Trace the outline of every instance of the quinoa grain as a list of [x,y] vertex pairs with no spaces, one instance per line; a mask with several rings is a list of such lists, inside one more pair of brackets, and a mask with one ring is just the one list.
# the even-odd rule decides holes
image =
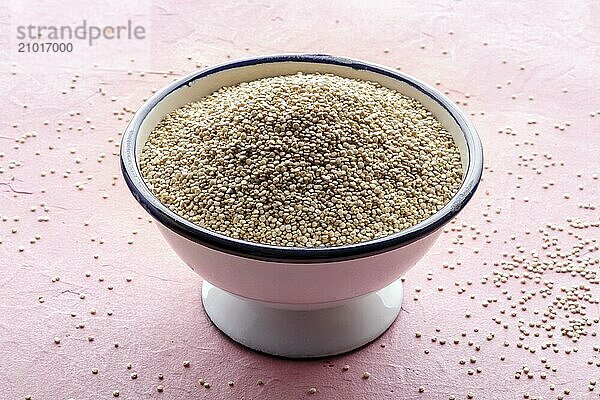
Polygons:
[[335,246],[366,241],[396,233],[419,223],[445,206],[460,186],[462,173],[460,153],[451,135],[421,103],[376,83],[320,74],[298,74],[267,78],[223,88],[197,102],[189,104],[168,114],[154,129],[143,148],[140,163],[143,177],[157,198],[173,211],[195,224],[231,237],[272,245],[306,247]]

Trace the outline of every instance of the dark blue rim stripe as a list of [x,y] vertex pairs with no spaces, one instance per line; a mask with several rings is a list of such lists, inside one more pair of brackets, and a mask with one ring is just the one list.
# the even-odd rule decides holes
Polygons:
[[[462,112],[454,103],[432,87],[400,72],[384,67],[358,60],[319,54],[292,54],[259,57],[229,62],[204,69],[189,75],[165,87],[150,98],[136,113],[124,133],[121,146],[121,168],[126,182],[135,198],[152,216],[169,229],[190,240],[216,250],[242,257],[272,262],[293,263],[319,263],[349,260],[366,257],[393,250],[411,243],[432,233],[444,225],[459,213],[474,194],[481,178],[483,167],[483,152],[481,143],[475,129]],[[137,137],[142,123],[154,107],[166,97],[183,86],[188,86],[196,80],[224,70],[259,64],[289,62],[331,64],[377,73],[407,83],[438,102],[454,119],[461,129],[466,140],[469,159],[466,173],[460,189],[445,207],[419,224],[396,234],[357,244],[334,247],[308,248],[275,246],[256,243],[228,237],[193,224],[170,210],[154,196],[144,182],[136,160]]]

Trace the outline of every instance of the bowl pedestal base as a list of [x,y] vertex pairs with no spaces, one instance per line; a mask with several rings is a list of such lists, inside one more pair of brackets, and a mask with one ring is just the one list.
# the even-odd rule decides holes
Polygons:
[[330,356],[346,352],[360,347],[374,340],[387,330],[398,316],[402,302],[403,292],[402,281],[398,279],[383,289],[355,298],[331,303],[300,305],[269,303],[253,300],[238,296],[217,287],[206,281],[202,283],[202,299],[204,308],[210,319],[220,330],[236,342],[258,351],[274,355],[293,358],[304,358]]

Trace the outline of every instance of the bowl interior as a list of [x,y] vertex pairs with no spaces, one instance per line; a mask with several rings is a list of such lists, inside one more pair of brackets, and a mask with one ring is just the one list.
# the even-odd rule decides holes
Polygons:
[[[193,242],[217,251],[246,258],[281,263],[328,263],[367,257],[386,252],[405,246],[432,234],[458,214],[474,194],[480,180],[483,168],[483,153],[481,143],[474,128],[455,104],[433,88],[409,76],[391,69],[362,61],[325,55],[296,54],[260,57],[230,62],[196,72],[169,85],[150,98],[138,111],[128,126],[121,145],[121,164],[126,183],[139,203],[155,218],[169,230]],[[165,115],[178,108],[212,93],[222,87],[267,77],[299,73],[329,73],[344,77],[373,81],[420,101],[443,124],[453,137],[460,151],[463,171],[463,182],[454,196],[442,209],[416,225],[391,235],[364,242],[332,247],[286,247],[250,242],[229,237],[193,224],[166,207],[151,192],[141,176],[139,161],[144,144],[152,131]]]
[[184,84],[167,95],[151,109],[141,125],[136,140],[136,161],[139,169],[139,160],[144,144],[152,131],[165,115],[178,108],[211,94],[220,88],[267,77],[295,74],[299,72],[308,73],[329,73],[344,77],[377,82],[383,86],[397,91],[421,102],[444,126],[452,136],[460,151],[463,170],[463,181],[466,174],[469,161],[469,154],[465,136],[455,119],[443,105],[409,81],[402,81],[386,75],[364,69],[343,65],[325,63],[294,61],[278,61],[238,66],[233,68],[221,70],[199,78]]

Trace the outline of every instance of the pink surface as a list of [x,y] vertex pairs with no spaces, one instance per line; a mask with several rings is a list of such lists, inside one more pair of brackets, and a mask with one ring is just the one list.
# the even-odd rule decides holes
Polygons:
[[[0,126],[0,399],[109,399],[117,389],[121,398],[293,399],[302,398],[351,399],[446,399],[450,398],[509,399],[528,397],[585,399],[599,397],[590,380],[600,380],[598,330],[598,199],[600,103],[597,63],[600,52],[600,6],[595,2],[444,2],[413,4],[386,2],[375,7],[358,2],[222,3],[218,1],[112,5],[45,2],[0,5],[0,87],[3,93]],[[254,353],[224,338],[206,319],[200,301],[201,280],[174,255],[120,179],[116,146],[131,114],[153,90],[199,66],[251,55],[293,51],[320,52],[351,56],[397,67],[427,82],[436,83],[471,114],[484,142],[487,168],[478,195],[420,263],[406,275],[404,312],[390,330],[373,344],[348,355],[309,362],[282,360]],[[77,24],[84,18],[95,24],[121,24],[130,18],[146,26],[148,36],[144,41],[101,42],[91,48],[78,42],[72,54],[17,54],[15,34],[17,24]],[[586,334],[576,343],[560,332],[573,319],[589,318]],[[514,376],[526,364],[532,376]],[[577,240],[582,242],[581,249],[567,256]],[[557,317],[543,316],[551,304]],[[210,383],[210,389],[199,386],[200,377]],[[536,262],[533,250],[548,264]]]

